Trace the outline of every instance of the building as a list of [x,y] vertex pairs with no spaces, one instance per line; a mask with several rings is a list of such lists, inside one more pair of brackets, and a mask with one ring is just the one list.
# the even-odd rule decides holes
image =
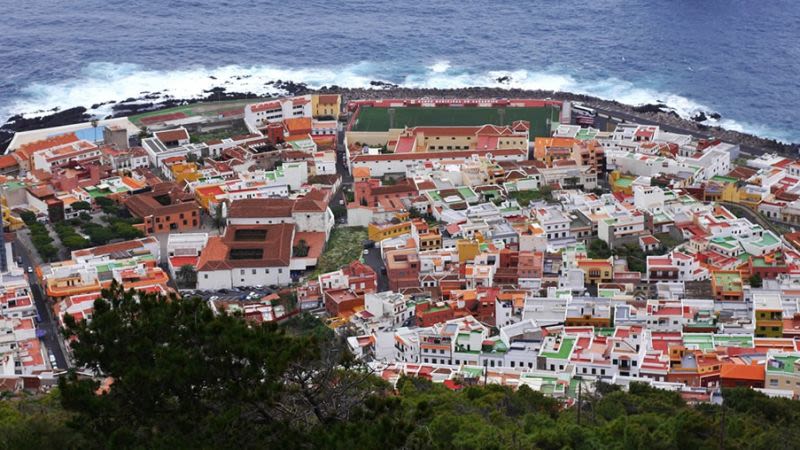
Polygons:
[[743,291],[741,274],[737,271],[714,271],[711,275],[711,281],[712,293],[716,301],[743,301]]
[[766,364],[765,383],[765,388],[769,389],[784,390],[791,392],[796,399],[800,394],[800,353],[796,352],[787,353],[781,352],[771,352],[768,356]]
[[753,292],[753,301],[755,329],[755,336],[760,337],[773,337],[778,338],[783,336],[783,308],[781,300],[781,296],[779,293],[759,292]]
[[290,269],[295,229],[294,224],[282,223],[283,224],[249,225],[228,225],[223,236],[209,238],[206,246],[201,253],[198,262],[198,289],[207,290],[214,290],[263,285],[288,285],[291,281]]
[[317,232],[324,233],[326,241],[335,223],[335,219],[332,212],[328,207],[331,192],[315,189],[302,196],[293,199],[285,198],[260,198],[238,199],[231,202],[227,213],[227,224],[232,225],[251,225],[289,223],[295,224],[298,232]]
[[322,94],[316,95],[312,95],[312,113],[315,118],[331,117],[336,120],[338,120],[341,110],[341,96],[337,94]]
[[157,233],[164,233],[191,230],[200,226],[200,208],[192,195],[185,192],[175,183],[166,182],[154,186],[152,191],[131,196],[123,203],[134,216],[144,219],[142,226],[146,234]]
[[420,283],[419,277],[420,271],[419,257],[416,249],[402,249],[398,250],[392,250],[385,253],[385,258],[387,274],[390,290],[398,292],[403,289],[419,287]]

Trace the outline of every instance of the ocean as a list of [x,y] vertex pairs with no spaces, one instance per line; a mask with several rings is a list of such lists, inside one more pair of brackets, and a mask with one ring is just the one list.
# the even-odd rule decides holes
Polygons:
[[[219,86],[235,92],[276,93],[267,82],[277,80],[303,82],[310,86],[367,87],[373,79],[410,87],[438,87],[503,86],[582,93],[631,104],[663,102],[686,118],[700,112],[718,112],[722,117],[714,124],[788,142],[800,142],[800,3],[796,1],[697,0],[516,1],[512,2],[420,0],[286,1],[202,0],[145,1],[89,0],[70,2],[0,0],[3,24],[0,34],[0,124],[17,112],[33,117],[52,109],[94,105],[144,96],[184,98],[203,96],[203,91]],[[99,116],[110,113],[108,104],[89,111]],[[508,76],[506,84],[496,80]]]

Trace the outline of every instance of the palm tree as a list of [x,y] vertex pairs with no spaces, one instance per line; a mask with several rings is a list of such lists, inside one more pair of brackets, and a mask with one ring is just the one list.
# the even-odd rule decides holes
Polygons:
[[194,287],[197,281],[197,273],[194,266],[188,264],[181,266],[176,274],[176,277],[184,286],[188,285]]
[[297,244],[293,249],[294,256],[300,257],[304,257],[308,255],[309,249],[309,247],[307,243],[304,239],[300,239]]
[[96,144],[97,140],[97,134],[98,120],[95,118],[93,118],[90,122],[94,132],[94,141]]

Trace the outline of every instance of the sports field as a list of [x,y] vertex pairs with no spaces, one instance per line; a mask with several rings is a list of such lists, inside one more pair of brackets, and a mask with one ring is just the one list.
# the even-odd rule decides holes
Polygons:
[[[560,110],[555,107],[512,107],[500,108],[478,107],[396,107],[395,111],[394,128],[422,126],[477,126],[487,124],[501,125],[501,109],[505,109],[503,124],[507,125],[517,120],[528,120],[531,124],[531,136],[549,136],[546,120],[558,121]],[[390,128],[388,108],[362,107],[351,131],[385,131]]]

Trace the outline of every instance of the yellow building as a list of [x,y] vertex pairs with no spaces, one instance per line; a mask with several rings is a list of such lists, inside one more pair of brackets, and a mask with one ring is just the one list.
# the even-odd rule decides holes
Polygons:
[[217,196],[224,194],[222,187],[225,185],[221,184],[212,184],[200,186],[195,189],[195,196],[198,202],[204,210],[210,211],[210,206],[218,204]]
[[744,186],[739,186],[734,182],[729,182],[724,184],[724,188],[722,190],[720,199],[723,201],[735,203],[740,203],[752,207],[757,207],[761,200],[761,195],[756,192],[748,192]]
[[584,281],[586,284],[606,282],[612,281],[613,277],[613,257],[606,259],[590,259],[588,258],[576,260],[577,267],[584,271]]
[[176,183],[181,184],[192,182],[199,180],[202,176],[197,165],[191,162],[187,162],[185,163],[179,163],[171,165],[169,168],[172,173],[172,176]]
[[613,193],[621,193],[625,195],[633,195],[632,187],[636,177],[622,175],[619,171],[612,171],[609,176],[609,182]]
[[390,222],[379,224],[370,223],[368,227],[368,235],[369,239],[378,242],[387,239],[410,233],[411,231],[411,222],[406,221],[404,222],[394,223]]
[[462,262],[471,261],[480,253],[480,243],[476,240],[459,240],[456,245],[457,250],[459,258],[459,262],[464,263]]
[[442,240],[440,234],[436,233],[429,232],[424,234],[419,235],[419,248],[421,251],[430,250],[437,250],[442,248]]
[[755,337],[772,337],[779,338],[783,336],[783,309],[780,295],[767,293],[753,293],[753,299],[755,322]]
[[321,95],[314,94],[312,97],[312,114],[314,118],[327,117],[332,117],[338,121],[341,109],[341,97],[337,94],[319,94]]

